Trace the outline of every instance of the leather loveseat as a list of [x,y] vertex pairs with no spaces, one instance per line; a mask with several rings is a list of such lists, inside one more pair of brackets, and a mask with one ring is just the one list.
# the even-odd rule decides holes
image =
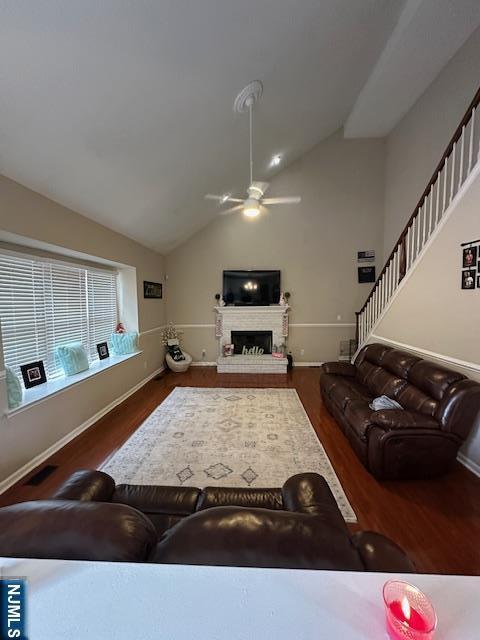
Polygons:
[[[459,373],[399,350],[377,343],[366,345],[359,353],[354,364],[338,362],[324,363],[321,368],[320,387],[323,401],[340,426],[363,465],[378,479],[401,479],[430,477],[447,472],[455,460],[459,448],[480,416],[480,385]],[[369,406],[373,398],[385,395],[401,404],[402,409],[372,411]]]
[[213,565],[402,572],[414,570],[412,563],[398,546],[380,534],[360,531],[351,537],[326,481],[316,474],[306,473],[291,477],[281,489],[204,488],[116,485],[111,477],[99,471],[78,471],[48,500],[22,503],[0,508],[0,556]]

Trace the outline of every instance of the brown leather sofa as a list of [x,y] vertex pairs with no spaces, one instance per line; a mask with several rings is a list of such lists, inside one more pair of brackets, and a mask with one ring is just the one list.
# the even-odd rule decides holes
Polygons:
[[351,537],[325,479],[312,472],[291,477],[281,489],[205,488],[116,485],[111,477],[99,471],[78,471],[48,500],[22,503],[0,508],[0,556],[69,559],[288,568],[407,572],[415,570],[412,563],[398,546],[380,534],[360,531]]
[[[480,384],[470,380],[461,374],[415,356],[377,343],[368,345],[359,352],[354,364],[338,362],[325,363],[321,368],[320,387],[323,401],[340,426],[364,466],[378,479],[405,479],[430,477],[447,472],[455,460],[459,448],[480,416]],[[372,411],[368,406],[374,398],[385,395],[397,401],[404,409]]]

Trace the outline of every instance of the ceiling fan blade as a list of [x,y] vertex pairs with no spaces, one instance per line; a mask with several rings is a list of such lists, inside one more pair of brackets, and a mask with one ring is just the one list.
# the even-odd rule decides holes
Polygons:
[[237,205],[226,210],[218,212],[221,214],[219,215],[227,215],[234,212],[239,211],[244,208],[243,200],[242,202],[241,200],[242,204]]
[[249,195],[252,195],[257,198],[261,198],[267,190],[269,186],[269,182],[252,181],[248,190]]
[[263,204],[267,205],[282,204],[292,204],[301,202],[301,196],[292,196],[290,197],[277,197],[264,199],[262,200]]
[[244,199],[228,197],[227,198],[223,195],[206,194],[204,199],[214,200],[219,202],[222,204],[226,202],[231,202],[242,203]]

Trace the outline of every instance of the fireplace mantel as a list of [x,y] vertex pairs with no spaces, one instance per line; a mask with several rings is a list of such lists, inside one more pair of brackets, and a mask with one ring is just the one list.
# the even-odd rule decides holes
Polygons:
[[217,340],[217,369],[219,373],[229,372],[234,373],[286,373],[288,362],[286,358],[275,358],[270,355],[254,356],[236,355],[227,357],[223,357],[223,345],[231,342],[231,331],[263,331],[267,330],[272,332],[272,344],[279,346],[286,343],[288,332],[288,314],[290,307],[286,305],[272,305],[270,306],[218,306],[214,307],[215,315],[215,333]]

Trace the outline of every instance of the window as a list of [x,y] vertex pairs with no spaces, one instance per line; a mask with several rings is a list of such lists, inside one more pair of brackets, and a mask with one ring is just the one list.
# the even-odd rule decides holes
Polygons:
[[117,324],[117,274],[113,271],[63,263],[59,261],[7,253],[0,253],[0,313],[5,363],[20,373],[19,365],[43,359],[48,379],[62,376],[63,372],[55,357],[55,347],[70,342],[81,341],[86,348],[90,363],[98,359],[96,344],[107,340]]

